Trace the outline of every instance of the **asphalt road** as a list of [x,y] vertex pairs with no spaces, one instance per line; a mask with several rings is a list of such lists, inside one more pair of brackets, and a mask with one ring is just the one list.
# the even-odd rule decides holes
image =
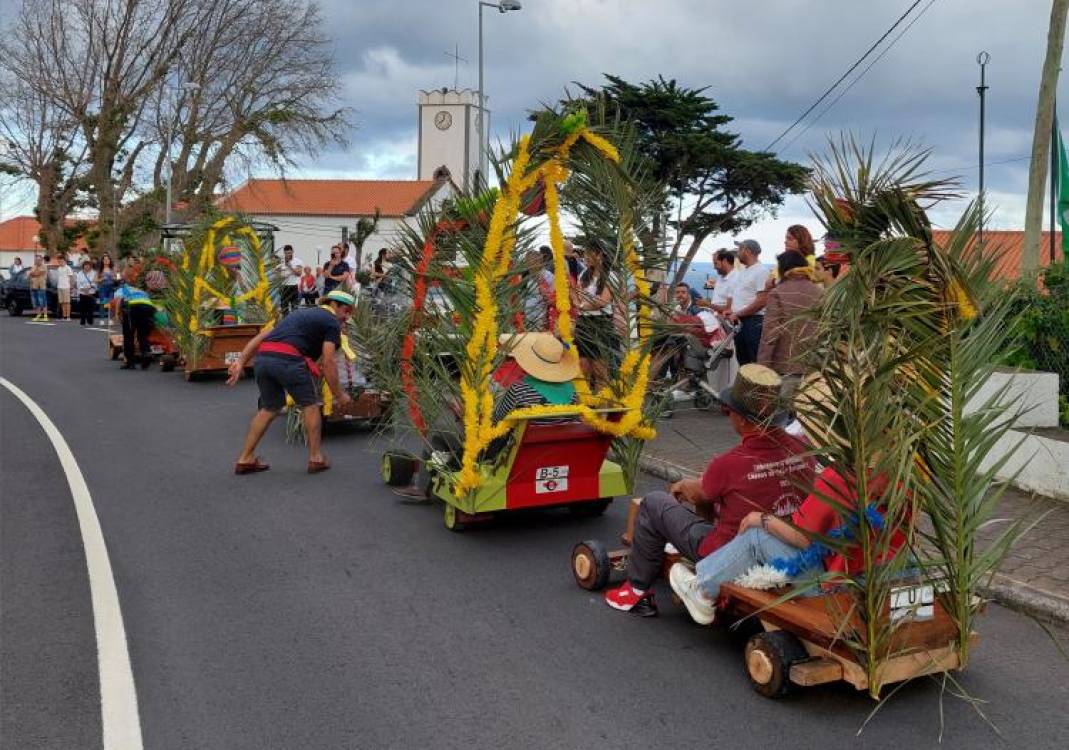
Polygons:
[[[0,319],[0,374],[22,388],[46,410],[70,444],[89,485],[111,556],[126,628],[146,748],[450,748],[933,747],[981,747],[1065,748],[1069,730],[1069,665],[1035,622],[995,606],[989,608],[973,663],[959,680],[1003,738],[967,703],[927,678],[903,687],[856,738],[874,703],[845,685],[812,688],[778,702],[754,694],[742,666],[742,642],[736,634],[695,626],[662,595],[662,616],[645,620],[615,612],[573,584],[567,563],[572,544],[586,537],[613,539],[623,526],[625,507],[619,502],[601,519],[578,520],[554,511],[457,535],[444,530],[438,507],[403,503],[380,484],[376,464],[385,439],[357,433],[328,436],[326,447],[335,469],[317,477],[304,474],[304,449],[285,445],[281,425],[275,425],[262,450],[272,471],[235,478],[231,466],[256,398],[251,382],[227,390],[220,381],[187,383],[177,374],[120,370],[104,357],[104,334],[69,323],[47,327]],[[85,560],[69,490],[49,441],[20,402],[0,388],[0,703],[0,745],[6,749],[101,747],[99,684]]]

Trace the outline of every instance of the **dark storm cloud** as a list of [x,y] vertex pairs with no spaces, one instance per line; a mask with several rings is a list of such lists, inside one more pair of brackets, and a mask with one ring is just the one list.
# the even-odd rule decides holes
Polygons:
[[[767,0],[743,3],[732,0],[527,0],[518,14],[484,10],[486,86],[494,113],[495,136],[523,127],[523,114],[540,102],[556,100],[571,81],[597,82],[605,71],[637,81],[664,74],[690,86],[707,86],[751,148],[764,147],[909,6],[908,0]],[[827,134],[847,130],[886,137],[909,136],[934,148],[933,168],[961,168],[970,181],[975,171],[977,51],[990,51],[988,161],[999,161],[1027,154],[1049,12],[1047,0],[935,0],[925,14],[835,107],[790,145],[785,154],[802,160],[809,151],[822,149]],[[414,170],[414,145],[417,89],[454,85],[454,66],[445,53],[457,45],[468,62],[459,67],[459,86],[476,87],[476,1],[323,1],[325,25],[336,41],[338,68],[359,125],[346,155],[330,154],[313,167],[408,177]],[[1019,189],[1021,163],[991,168],[992,189]],[[798,130],[780,144],[791,143]]]

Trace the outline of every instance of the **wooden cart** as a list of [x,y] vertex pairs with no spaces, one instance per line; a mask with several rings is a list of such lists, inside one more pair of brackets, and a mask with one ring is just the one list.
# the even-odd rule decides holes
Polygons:
[[[153,357],[157,358],[162,371],[167,372],[173,371],[182,359],[173,338],[167,332],[154,327],[149,336],[150,351]],[[123,336],[119,334],[108,334],[108,355],[111,360],[118,360],[123,354]]]
[[[745,648],[745,665],[756,692],[771,698],[783,696],[793,687],[845,681],[861,691],[869,688],[868,676],[856,656],[843,642],[844,624],[857,631],[863,630],[855,615],[848,621],[853,606],[847,593],[802,596],[780,602],[790,587],[765,591],[724,584],[717,605],[717,622],[732,624],[747,619],[764,629],[751,637]],[[887,653],[894,654],[879,667],[878,684],[886,685],[925,675],[951,671],[961,667],[956,646],[957,628],[936,597],[933,584],[913,579],[905,579],[893,590],[885,616],[898,624]],[[626,572],[629,548],[641,499],[636,497],[630,504],[627,528],[621,538],[622,546],[612,549],[597,540],[586,540],[575,545],[572,552],[572,572],[578,586],[587,590],[602,590],[614,572]],[[683,557],[669,546],[664,557],[663,571],[667,579],[668,569]]]
[[[189,359],[185,362],[184,375],[186,380],[190,381],[203,374],[226,372],[231,362],[235,361],[245,347],[261,330],[261,324],[233,324],[212,326],[204,329],[204,335],[209,338],[209,343],[205,351],[194,359]],[[251,368],[254,359],[253,355],[246,364],[246,369]]]

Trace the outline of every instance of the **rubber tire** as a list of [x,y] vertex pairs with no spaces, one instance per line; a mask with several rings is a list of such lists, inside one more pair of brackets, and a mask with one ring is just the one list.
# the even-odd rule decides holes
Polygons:
[[173,355],[165,355],[160,358],[160,366],[162,372],[173,372],[177,364],[177,358]]
[[[779,698],[789,693],[792,687],[790,679],[790,669],[793,664],[807,660],[809,656],[800,640],[792,634],[781,630],[775,630],[757,634],[750,638],[745,647],[745,661],[751,682],[756,692],[767,698]],[[766,680],[757,679],[750,668],[751,652],[759,651],[767,659],[771,666],[771,673]]]
[[573,516],[581,518],[590,518],[602,516],[612,503],[613,498],[602,498],[597,500],[577,502],[567,505],[568,510]]
[[418,461],[415,457],[405,453],[394,453],[388,452],[383,454],[380,468],[383,481],[390,486],[406,486],[410,484],[418,465]]
[[21,316],[23,309],[15,299],[11,299],[6,306],[10,317],[17,317]]
[[443,520],[445,527],[450,531],[456,533],[460,533],[466,530],[467,524],[459,520],[457,509],[451,503],[444,502]]
[[120,349],[113,349],[110,353],[110,359],[113,361],[117,361],[122,353]]
[[694,394],[693,404],[696,409],[707,411],[713,408],[717,403],[717,399],[707,391],[699,386]]
[[[608,583],[612,568],[607,548],[598,540],[586,540],[577,544],[573,548],[571,556],[571,569],[577,585],[585,590],[594,591],[599,591],[605,588]],[[584,557],[590,563],[590,570],[586,576],[581,576],[577,569],[577,557]]]

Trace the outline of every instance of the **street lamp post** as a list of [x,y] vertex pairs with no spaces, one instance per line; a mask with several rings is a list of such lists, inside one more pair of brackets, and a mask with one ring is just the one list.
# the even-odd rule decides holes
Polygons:
[[486,146],[484,92],[483,39],[483,7],[490,7],[495,8],[502,14],[512,11],[520,11],[523,5],[517,0],[502,0],[496,4],[479,0],[478,26],[478,104],[479,108],[478,121],[479,155],[479,163],[478,174],[484,181],[486,172]]

